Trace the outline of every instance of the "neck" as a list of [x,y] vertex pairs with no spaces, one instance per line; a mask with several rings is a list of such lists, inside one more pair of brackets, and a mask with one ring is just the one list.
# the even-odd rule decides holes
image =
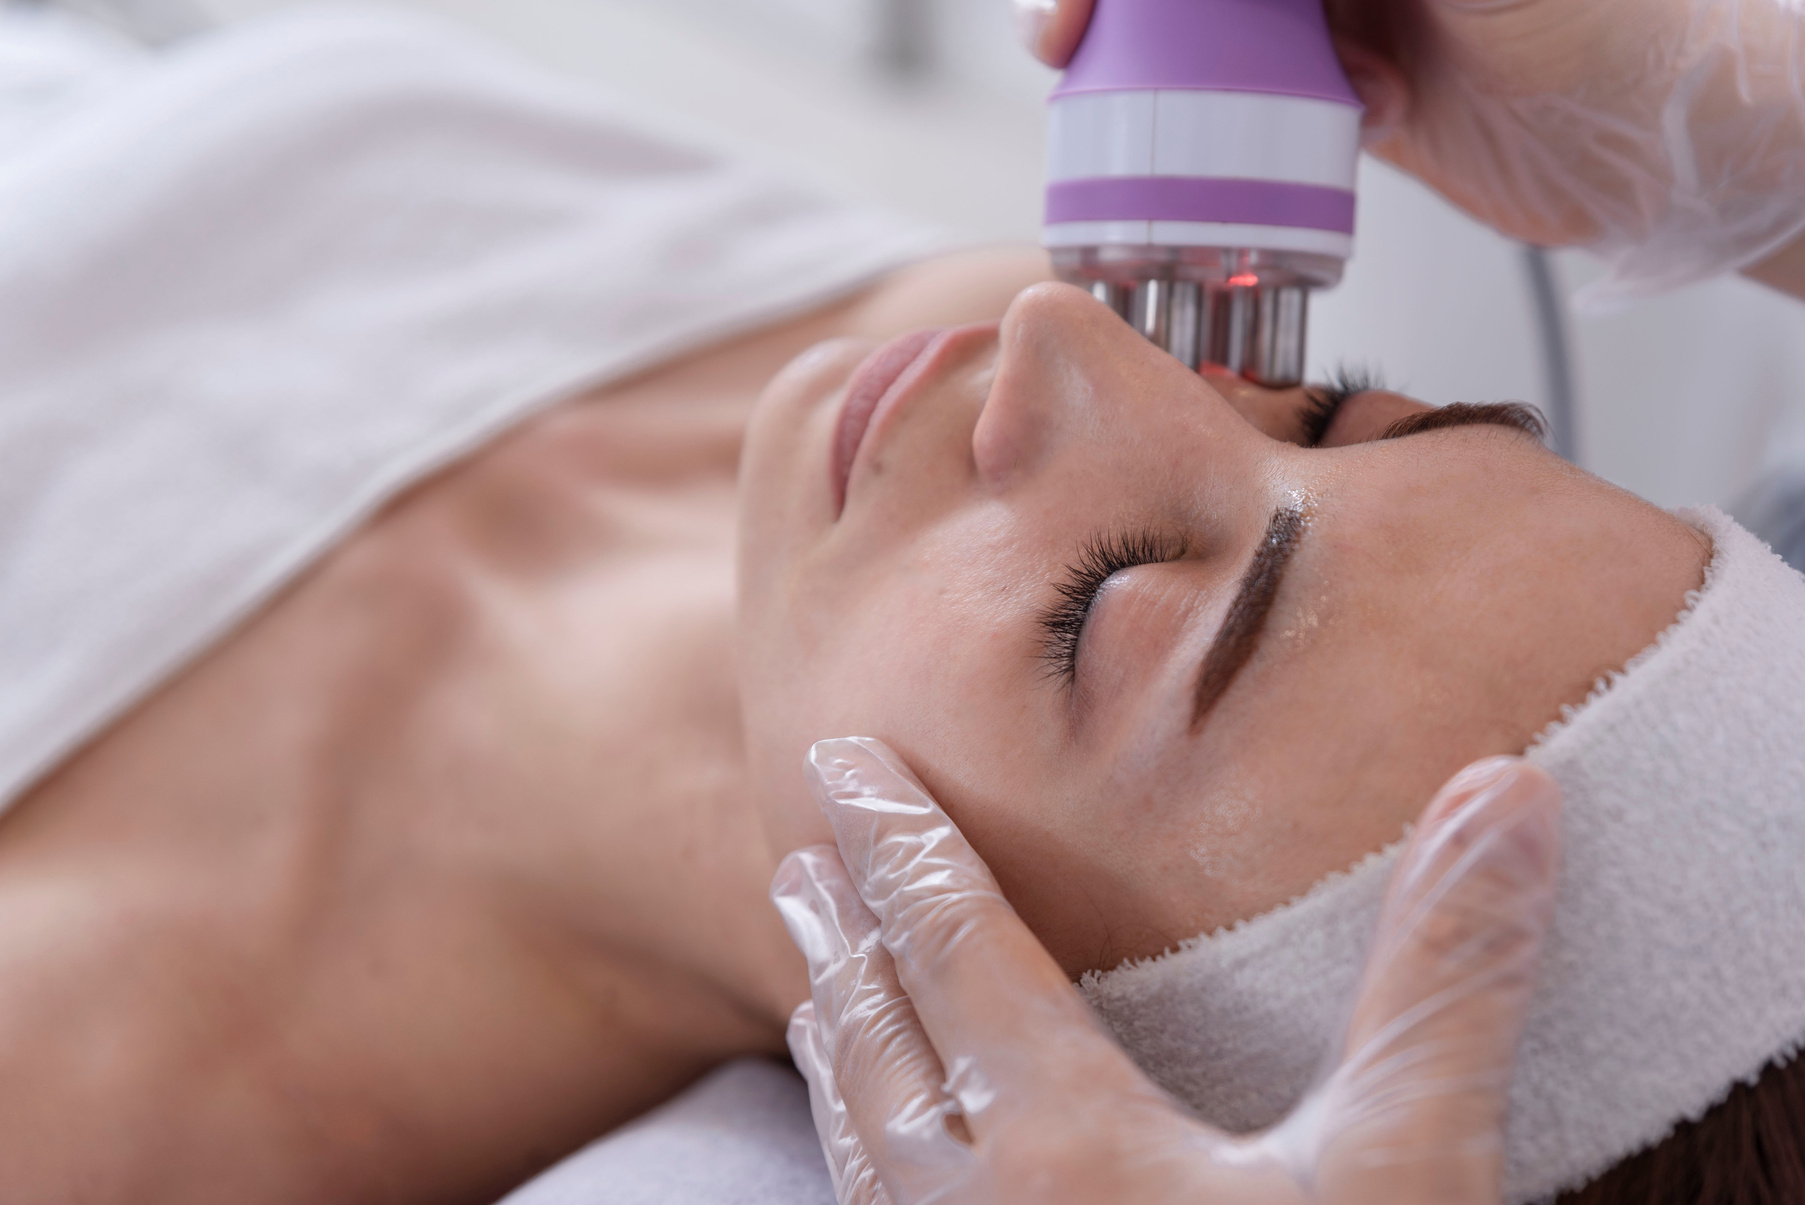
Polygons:
[[[995,307],[961,284],[950,301],[918,278],[553,410],[401,498],[202,660],[73,757],[0,825],[0,961],[25,971],[0,978],[0,1069],[34,1124],[0,1129],[0,1160],[18,1197],[55,1197],[78,1179],[100,1200],[156,1183],[169,1198],[228,1196],[265,1202],[392,1199],[399,1183],[413,1200],[496,1199],[546,1161],[645,1111],[726,1057],[782,1049],[784,1024],[807,979],[765,895],[776,858],[751,810],[732,657],[734,478],[745,414],[758,389],[784,361],[821,337],[987,317]],[[981,273],[1004,301],[1018,283]]]
[[[607,432],[554,415],[400,500],[227,642],[91,746],[7,816],[0,837],[0,912],[33,921],[0,930],[0,960],[35,968],[0,985],[0,1043],[10,1080],[67,1149],[19,1151],[0,1132],[0,1163],[47,1168],[43,1196],[78,1172],[98,1183],[164,1183],[176,1197],[223,1190],[257,1201],[377,1199],[379,1186],[404,1176],[423,1200],[498,1197],[543,1161],[639,1114],[725,1058],[782,1049],[784,1021],[807,984],[765,894],[775,860],[747,808],[732,651],[732,442],[700,439],[691,413],[661,448],[648,430]],[[633,437],[640,478],[595,467]],[[98,1041],[117,1053],[86,1080],[66,1075]],[[97,1136],[120,1131],[138,1139],[96,1155]]]
[[[472,719],[470,773],[491,783],[483,795],[503,803],[521,873],[507,875],[503,910],[518,908],[562,932],[569,976],[600,1000],[613,999],[631,979],[657,1003],[628,1023],[686,1058],[710,1062],[753,1050],[780,1051],[789,1011],[807,994],[805,972],[766,896],[777,859],[750,803],[733,652],[733,479],[744,409],[735,398],[680,403],[663,390],[643,405],[630,392],[566,408],[473,465],[463,489],[482,503],[461,523],[444,555],[470,608],[468,633],[424,659],[454,678],[441,689],[460,698]],[[435,747],[446,739],[440,720],[420,727]],[[418,529],[405,537],[416,550],[430,537]]]

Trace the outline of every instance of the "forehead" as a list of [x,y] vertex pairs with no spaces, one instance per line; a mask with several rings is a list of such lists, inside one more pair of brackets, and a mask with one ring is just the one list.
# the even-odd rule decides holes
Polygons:
[[[1426,547],[1420,532],[1446,520],[1441,490],[1486,491],[1485,477],[1434,447],[1463,433],[1448,432],[1331,453],[1292,449],[1299,463],[1339,468],[1311,479],[1317,510],[1276,600],[1261,647],[1200,731],[1188,731],[1188,714],[1145,726],[1138,739],[1087,751],[1061,738],[1051,685],[1038,677],[1037,623],[1052,581],[1081,539],[1124,520],[1136,488],[1157,498],[1165,487],[1133,482],[1106,508],[1066,499],[1041,509],[960,510],[919,538],[892,598],[927,621],[904,655],[902,695],[922,700],[905,752],[999,876],[1012,901],[1067,965],[1084,949],[1138,954],[1255,912],[1394,836],[1389,812],[1347,799],[1336,784],[1371,775],[1363,762],[1422,725],[1424,701],[1408,687],[1410,605],[1446,567],[1446,550]],[[1488,466],[1521,440],[1501,431],[1496,446],[1471,449]],[[1107,946],[1138,926],[1153,948]],[[1272,508],[1264,505],[1250,528],[1257,539]]]

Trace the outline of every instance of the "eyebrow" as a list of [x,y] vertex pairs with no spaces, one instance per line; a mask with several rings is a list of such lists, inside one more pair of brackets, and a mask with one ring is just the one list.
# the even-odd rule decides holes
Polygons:
[[1396,439],[1429,431],[1479,425],[1494,425],[1508,427],[1546,444],[1548,431],[1547,421],[1538,409],[1525,403],[1509,402],[1478,404],[1457,402],[1401,418],[1388,426],[1377,436],[1377,441]]
[[1275,512],[1232,601],[1227,616],[1205,656],[1197,688],[1191,725],[1193,729],[1201,724],[1254,653],[1287,568],[1299,544],[1306,525],[1303,511],[1291,506]]
[[[1256,650],[1286,570],[1300,542],[1306,523],[1304,513],[1293,506],[1276,510],[1231,603],[1227,617],[1204,658],[1195,696],[1191,726],[1194,730],[1205,720]],[[1546,443],[1547,425],[1539,410],[1524,403],[1454,403],[1402,418],[1386,428],[1376,439],[1392,440],[1430,431],[1481,425],[1504,426]]]

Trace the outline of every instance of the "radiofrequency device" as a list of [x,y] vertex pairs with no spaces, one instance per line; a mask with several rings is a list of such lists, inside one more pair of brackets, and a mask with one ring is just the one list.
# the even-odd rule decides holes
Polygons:
[[1061,279],[1085,287],[1147,337],[1193,368],[1208,360],[1268,386],[1294,385],[1303,379],[1309,293],[1338,283],[1351,252],[1362,107],[1334,53],[1321,0],[1097,0],[1088,32],[1050,100],[1050,149],[1044,242]]

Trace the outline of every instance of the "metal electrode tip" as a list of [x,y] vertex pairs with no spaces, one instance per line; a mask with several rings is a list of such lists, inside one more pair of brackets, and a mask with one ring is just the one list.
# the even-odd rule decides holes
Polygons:
[[1110,245],[1054,248],[1051,256],[1060,279],[1087,290],[1150,340],[1193,369],[1208,361],[1262,385],[1277,388],[1299,385],[1304,378],[1309,298],[1314,289],[1332,287],[1342,277],[1343,261],[1332,256],[1249,248],[1216,248],[1204,246]]
[[1276,388],[1295,386],[1303,381],[1309,289],[1301,284],[1265,285],[1255,282],[1211,284],[1195,281],[1156,278],[1131,282],[1093,281],[1088,285],[1094,297],[1114,310],[1144,336],[1194,370],[1206,362],[1218,364],[1257,383]]

